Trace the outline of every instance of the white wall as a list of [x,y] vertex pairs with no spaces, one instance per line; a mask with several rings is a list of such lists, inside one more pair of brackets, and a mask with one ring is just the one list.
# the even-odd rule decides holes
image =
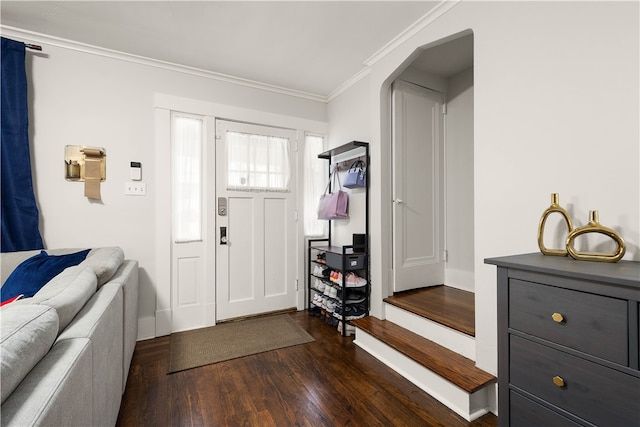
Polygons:
[[[469,29],[474,31],[474,216],[477,365],[496,374],[497,357],[496,326],[495,267],[484,265],[483,260],[487,257],[537,251],[536,234],[539,216],[549,204],[550,193],[559,192],[563,204],[581,225],[587,222],[589,210],[599,209],[601,222],[620,231],[628,244],[626,259],[640,260],[640,202],[638,77],[639,73],[638,2],[469,2],[463,1],[400,44],[372,65],[367,80],[369,94],[363,94],[361,87],[346,91],[330,102],[328,111],[331,129],[346,128],[351,116],[335,113],[346,104],[369,108],[369,121],[351,132],[370,135],[372,146],[372,272],[373,296],[388,294],[390,259],[389,193],[390,169],[386,161],[390,141],[388,125],[388,85],[417,54],[416,49]],[[382,300],[373,300],[371,313],[382,316]]]
[[[94,247],[108,245],[121,245],[127,258],[138,260],[140,265],[140,303],[141,337],[155,336],[153,329],[156,306],[156,246],[162,243],[156,241],[156,199],[158,194],[170,190],[155,185],[156,148],[154,144],[154,94],[161,93],[316,121],[325,122],[326,107],[323,103],[111,58],[54,46],[39,41],[43,46],[43,54],[27,53],[30,94],[30,121],[35,190],[42,220],[41,229],[46,247]],[[83,184],[64,181],[64,147],[68,144],[106,147],[107,157],[107,180],[101,185],[102,202],[92,202],[83,196]],[[147,196],[127,196],[123,194],[125,182],[129,180],[129,161],[141,161],[143,181],[147,184]]]
[[[328,136],[328,149],[333,148],[355,140],[365,142],[370,142],[370,134],[368,126],[369,116],[368,99],[369,95],[368,78],[364,77],[349,89],[355,96],[349,97],[340,97],[331,103],[332,107],[328,112],[329,131]],[[332,245],[352,245],[352,233],[365,233],[365,191],[361,189],[346,189],[343,190],[349,193],[349,219],[332,221]],[[340,174],[342,181],[344,181],[344,174]]]
[[469,68],[449,78],[447,88],[446,141],[446,247],[448,255],[445,271],[445,283],[451,286],[473,292],[475,279],[474,270],[474,185],[473,96],[473,68]]

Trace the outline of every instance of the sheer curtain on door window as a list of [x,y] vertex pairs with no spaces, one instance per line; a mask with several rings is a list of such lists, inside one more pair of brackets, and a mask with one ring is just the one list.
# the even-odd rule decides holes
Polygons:
[[227,131],[228,157],[228,175],[227,189],[231,190],[288,192],[290,176],[289,142],[287,138],[268,136],[231,131]]
[[173,237],[175,242],[189,242],[202,240],[202,166],[204,123],[200,117],[174,113],[172,117],[172,183]]
[[305,236],[314,237],[324,236],[326,232],[327,221],[317,220],[317,209],[320,197],[324,191],[327,182],[326,167],[326,162],[318,158],[318,155],[324,151],[324,138],[320,136],[306,135],[304,147],[304,165],[303,170],[304,174],[303,178],[304,184],[304,232]]

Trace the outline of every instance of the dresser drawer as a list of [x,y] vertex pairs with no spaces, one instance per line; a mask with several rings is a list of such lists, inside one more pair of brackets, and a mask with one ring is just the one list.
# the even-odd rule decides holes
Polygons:
[[580,425],[557,413],[527,398],[512,390],[509,395],[510,405],[509,421],[511,427],[538,427],[542,426],[565,427],[575,427]]
[[[509,279],[509,327],[533,335],[625,366],[629,364],[628,333],[628,302],[623,300],[514,279]],[[552,318],[555,312],[558,322]]]
[[[635,377],[585,360],[517,336],[510,335],[510,343],[509,382],[514,386],[526,391],[581,418],[598,425],[624,426],[637,424],[640,419],[640,378]],[[554,377],[563,378],[564,386],[559,386],[554,383]]]

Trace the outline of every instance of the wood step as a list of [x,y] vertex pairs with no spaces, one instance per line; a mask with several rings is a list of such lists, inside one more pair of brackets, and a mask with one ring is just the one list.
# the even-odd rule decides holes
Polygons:
[[443,285],[436,286],[400,292],[384,299],[385,302],[441,324],[475,338],[475,297],[474,293]]
[[420,336],[388,321],[375,318],[370,315],[361,319],[353,320],[352,324],[399,352],[442,377],[466,392],[471,394],[496,381],[496,377],[476,367],[475,362],[436,343]]

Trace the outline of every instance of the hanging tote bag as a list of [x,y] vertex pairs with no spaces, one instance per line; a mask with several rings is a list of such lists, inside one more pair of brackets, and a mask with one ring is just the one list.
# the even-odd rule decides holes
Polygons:
[[362,160],[356,160],[351,166],[347,172],[344,187],[351,188],[365,188],[366,186],[365,170],[366,166]]
[[[342,190],[337,170],[337,167],[330,173],[330,178],[324,193],[320,198],[318,209],[318,219],[325,220],[343,219],[348,218],[348,194]],[[328,193],[332,181],[337,181],[337,191]]]

